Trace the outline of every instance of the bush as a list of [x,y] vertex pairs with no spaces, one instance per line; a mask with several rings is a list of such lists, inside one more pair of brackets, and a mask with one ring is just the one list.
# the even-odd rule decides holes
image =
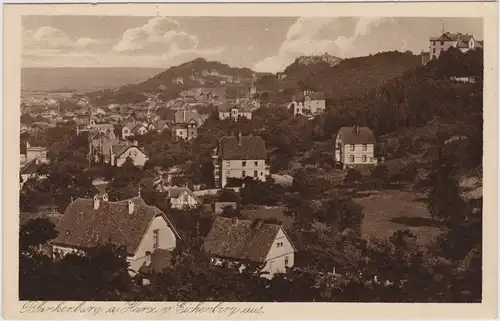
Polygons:
[[363,177],[363,176],[359,170],[353,169],[349,169],[344,179],[344,183],[359,182]]

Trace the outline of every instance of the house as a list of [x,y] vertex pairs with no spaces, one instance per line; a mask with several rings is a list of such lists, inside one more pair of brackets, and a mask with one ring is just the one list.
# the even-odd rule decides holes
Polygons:
[[238,120],[241,117],[245,118],[249,120],[252,119],[252,110],[249,105],[243,104],[242,104],[238,106],[228,104],[224,104],[219,106],[218,107],[218,117],[222,120],[230,118],[234,120]]
[[148,131],[148,129],[144,124],[140,123],[138,125],[137,123],[131,131],[131,134],[134,135],[145,135]]
[[204,241],[203,249],[212,259],[215,264],[219,264],[224,261],[236,262],[242,264],[257,264],[262,266],[261,271],[266,272],[265,277],[271,277],[276,273],[284,273],[288,267],[293,267],[296,250],[282,226],[278,224],[272,224],[266,223],[261,220],[241,220],[234,218],[217,217]]
[[183,77],[177,77],[172,80],[172,84],[184,84],[184,80]]
[[174,137],[190,141],[198,136],[198,128],[202,125],[203,121],[202,119],[196,110],[184,110],[186,109],[175,112],[173,124],[171,127],[172,133]]
[[315,115],[320,113],[325,110],[325,99],[323,93],[309,91],[305,91],[300,93],[293,96],[291,106],[293,110],[294,115]]
[[443,32],[441,36],[435,37],[430,37],[429,41],[430,43],[429,47],[430,49],[430,60],[438,59],[442,53],[452,47],[456,48],[464,53],[470,50],[483,47],[483,42],[475,39],[473,35],[458,33]]
[[374,150],[376,141],[373,131],[367,127],[351,126],[353,127],[342,127],[338,132],[335,143],[335,161],[344,168],[354,167],[356,166],[373,165],[377,164],[374,154]]
[[259,136],[243,136],[240,134],[237,136],[225,136],[220,138],[218,147],[213,152],[212,158],[214,166],[214,171],[215,185],[221,188],[225,187],[229,178],[234,178],[243,179],[247,177],[251,177],[262,181],[266,180],[270,173],[270,168],[266,163],[266,149],[264,140]]
[[125,145],[121,144],[111,145],[111,149],[110,153],[111,157],[111,164],[120,168],[127,160],[129,157],[133,162],[135,166],[143,167],[146,162],[149,159],[147,155],[144,150],[140,148],[137,144],[133,143],[134,144],[127,144]]
[[141,197],[114,202],[109,202],[106,194],[101,197],[96,196],[92,199],[79,198],[68,205],[63,216],[56,226],[59,235],[51,242],[54,254],[64,255],[73,252],[80,252],[84,249],[105,245],[110,243],[119,246],[125,246],[127,253],[127,260],[130,265],[131,274],[134,274],[150,260],[151,253],[157,249],[172,251],[176,246],[179,235],[166,215],[156,207],[147,205]]
[[202,204],[202,202],[189,188],[185,187],[177,187],[173,186],[167,188],[166,192],[168,197],[170,201],[171,208],[173,208],[181,210],[187,207],[195,207]]
[[214,214],[220,214],[224,212],[224,208],[230,208],[233,210],[238,210],[238,206],[237,202],[233,201],[225,201],[227,202],[219,201],[215,201],[212,206],[212,210]]

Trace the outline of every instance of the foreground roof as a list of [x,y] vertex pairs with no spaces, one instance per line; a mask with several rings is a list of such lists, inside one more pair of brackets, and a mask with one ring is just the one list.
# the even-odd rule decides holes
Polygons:
[[164,213],[154,206],[147,205],[142,198],[137,197],[129,200],[134,203],[134,210],[132,214],[128,213],[128,200],[113,202],[100,200],[100,205],[98,209],[94,210],[93,203],[93,199],[86,199],[80,198],[71,203],[66,209],[63,218],[58,222],[57,229],[59,236],[52,241],[55,244],[83,249],[86,248],[100,246],[109,243],[119,246],[126,246],[128,254],[134,254],[140,243],[150,224],[155,217],[161,215],[175,234],[178,235],[173,226]]
[[260,226],[255,224],[255,222],[246,220],[239,220],[221,217],[217,217],[213,224],[211,229],[206,238],[203,247],[204,251],[214,256],[252,262],[261,263],[265,262],[265,260],[281,227],[280,225],[261,222]]

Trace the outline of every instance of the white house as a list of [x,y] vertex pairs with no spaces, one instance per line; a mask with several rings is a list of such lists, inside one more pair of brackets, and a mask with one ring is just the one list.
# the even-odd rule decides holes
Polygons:
[[170,201],[171,208],[179,209],[180,210],[191,207],[195,207],[202,204],[202,203],[199,199],[189,188],[185,187],[177,187],[173,186],[167,188],[166,192],[168,197]]
[[247,177],[251,177],[257,180],[265,181],[270,174],[270,168],[266,163],[267,154],[264,140],[259,136],[247,136],[243,137],[240,133],[238,136],[225,136],[220,138],[218,147],[214,149],[212,157],[214,168],[214,177],[216,186],[223,188],[227,185],[228,179],[233,178],[243,179]]
[[473,35],[467,34],[457,33],[443,32],[441,36],[435,37],[430,37],[429,42],[430,42],[429,49],[430,56],[430,60],[438,59],[441,54],[442,53],[452,47],[454,47],[465,53],[470,50],[483,47],[483,42],[475,39]]
[[372,130],[367,127],[352,126],[354,127],[342,127],[338,132],[335,143],[335,161],[344,168],[378,164],[374,154],[376,140]]
[[31,161],[36,159],[37,163],[47,163],[47,148],[45,147],[35,146],[31,146],[28,141],[27,143],[26,141],[26,162],[31,162]]
[[111,149],[112,149],[110,153],[111,157],[111,164],[115,166],[120,167],[126,162],[127,158],[129,158],[133,161],[134,165],[142,167],[146,162],[149,159],[147,155],[140,147],[135,144],[124,145],[122,144],[115,145],[111,145]]
[[295,254],[296,250],[287,234],[281,225],[265,223],[261,220],[243,220],[221,217],[217,217],[214,222],[203,244],[203,250],[212,257],[215,264],[225,260],[240,263],[244,265],[250,263],[261,265],[261,271],[266,272],[265,277],[271,277],[276,273],[285,273],[286,269],[294,266]]
[[67,207],[63,216],[56,226],[59,235],[51,242],[54,254],[64,255],[73,252],[79,252],[88,248],[105,245],[109,243],[119,246],[125,246],[128,254],[127,260],[130,264],[131,274],[135,274],[142,267],[150,262],[150,254],[157,249],[172,251],[176,246],[179,235],[166,215],[157,208],[146,204],[142,198],[138,197],[126,200],[115,202],[108,201],[107,195],[100,197],[96,196],[92,199],[78,198]]
[[293,96],[291,105],[290,105],[293,110],[294,115],[300,115],[313,116],[323,112],[326,107],[325,99],[323,93],[319,92],[314,92],[306,90],[298,94]]

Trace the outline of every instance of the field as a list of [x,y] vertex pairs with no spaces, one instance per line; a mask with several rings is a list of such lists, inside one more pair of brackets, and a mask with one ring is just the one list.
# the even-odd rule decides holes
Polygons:
[[392,233],[400,229],[408,229],[417,236],[418,243],[423,244],[430,244],[441,232],[436,221],[431,218],[424,202],[423,195],[417,193],[405,191],[374,191],[367,195],[355,198],[354,201],[363,206],[365,215],[362,227],[362,233],[368,237],[380,237],[378,238],[390,237]]

